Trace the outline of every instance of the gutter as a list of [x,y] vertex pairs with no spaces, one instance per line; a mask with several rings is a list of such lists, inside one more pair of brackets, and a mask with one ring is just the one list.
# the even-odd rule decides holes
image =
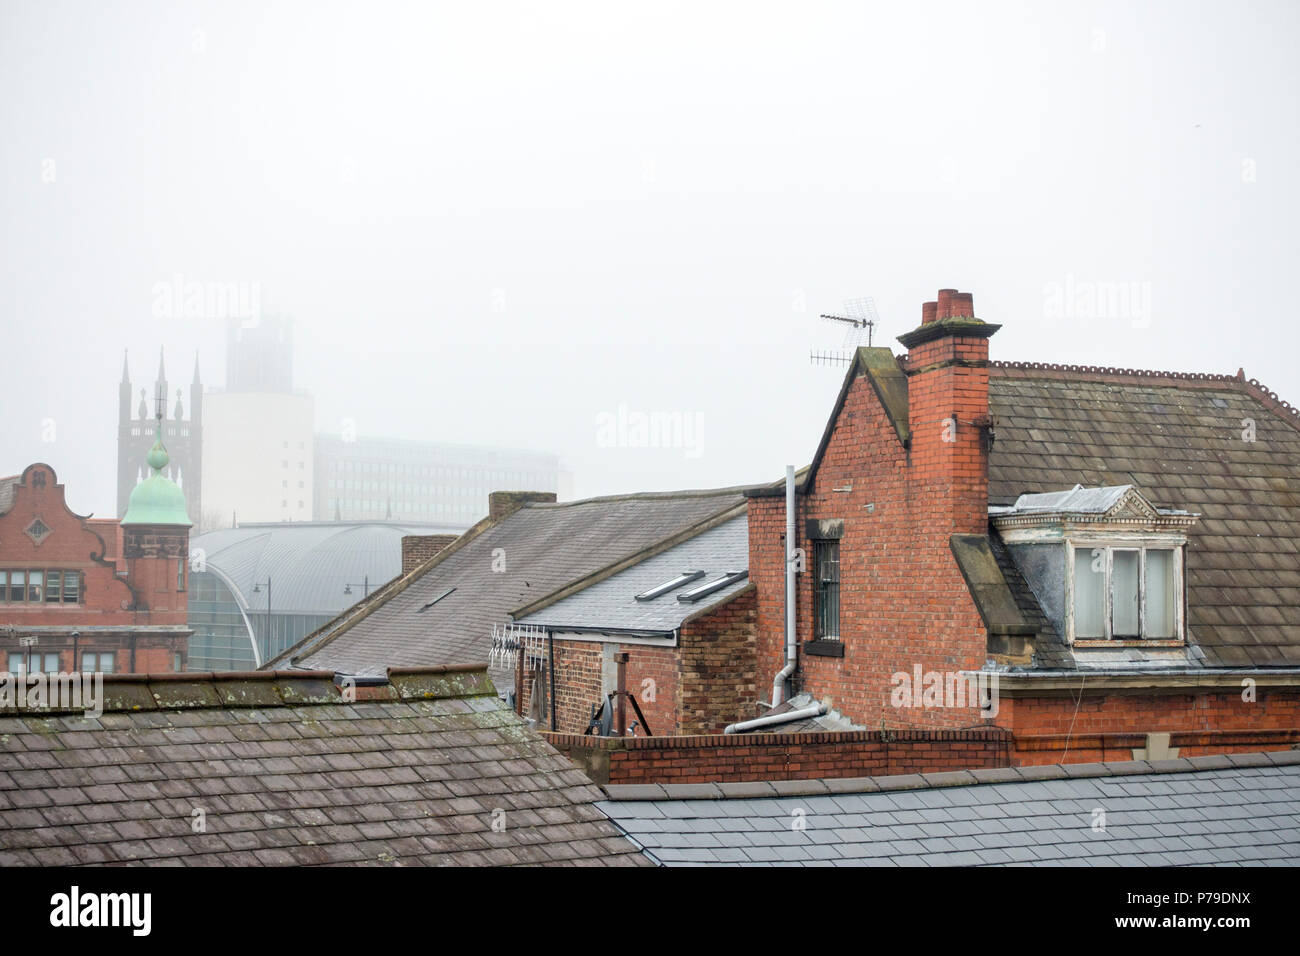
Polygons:
[[734,734],[761,727],[783,724],[802,719],[822,716],[826,711],[826,706],[822,704],[815,704],[801,709],[775,714],[771,714],[758,718],[729,725],[724,730],[724,734]]
[[1099,692],[1124,692],[1135,693],[1155,691],[1178,693],[1196,689],[1213,689],[1228,692],[1240,692],[1245,678],[1262,687],[1300,687],[1300,668],[1289,667],[1276,669],[1265,668],[1239,669],[1213,668],[1166,668],[1127,672],[1080,670],[1057,670],[1040,672],[974,671],[968,673],[996,674],[999,684],[999,695],[1005,697],[1023,697],[1050,694],[1086,695]]

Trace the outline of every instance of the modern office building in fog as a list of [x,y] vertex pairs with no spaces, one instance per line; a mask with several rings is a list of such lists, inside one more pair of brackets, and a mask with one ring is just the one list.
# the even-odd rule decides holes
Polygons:
[[255,326],[232,322],[227,336],[226,387],[204,395],[202,528],[206,531],[249,522],[307,521],[312,518],[314,406],[311,394],[293,387],[292,321],[265,315]]
[[[227,333],[225,387],[204,389],[199,380],[197,358],[190,393],[190,417],[186,420],[180,392],[163,412],[164,438],[172,455],[172,478],[182,487],[198,534],[254,523],[397,521],[467,528],[488,514],[488,493],[506,490],[554,492],[562,500],[572,497],[572,480],[554,453],[353,435],[316,433],[314,396],[294,385],[292,319],[263,315],[255,325],[232,320]],[[135,390],[125,365],[119,388],[119,517],[125,510],[127,497],[143,475],[138,466],[153,439],[157,394],[172,395],[161,363],[152,395],[143,391],[133,418]]]
[[557,455],[528,451],[391,439],[355,438],[318,434],[315,439],[315,520],[369,521],[382,520],[443,523],[468,527],[488,514],[488,494],[493,491],[520,490],[556,492],[562,500],[571,494],[569,474],[561,471]]

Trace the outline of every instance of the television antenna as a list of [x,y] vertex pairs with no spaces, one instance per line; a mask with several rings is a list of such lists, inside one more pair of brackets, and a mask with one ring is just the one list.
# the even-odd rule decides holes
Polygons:
[[846,327],[841,352],[828,351],[824,352],[810,351],[810,364],[848,364],[856,350],[864,344],[862,340],[866,338],[865,346],[871,347],[875,327],[880,320],[872,297],[863,297],[844,301],[844,315],[821,313],[820,318],[824,320],[839,323]]

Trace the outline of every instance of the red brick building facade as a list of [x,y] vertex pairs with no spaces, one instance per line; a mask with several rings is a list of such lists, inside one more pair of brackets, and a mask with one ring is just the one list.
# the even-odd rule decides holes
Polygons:
[[[682,625],[677,646],[659,647],[610,640],[555,640],[556,731],[582,735],[590,721],[592,703],[602,701],[612,685],[607,671],[615,653],[627,653],[626,688],[634,695],[653,736],[720,733],[728,725],[754,716],[757,691],[755,665],[757,605],[755,588],[749,587],[721,605]],[[535,688],[548,677],[545,669],[524,674],[520,683],[521,713],[531,714]],[[541,713],[541,726],[549,728],[549,714]],[[629,723],[637,718],[630,705],[626,710]]]
[[189,633],[187,626],[188,526],[123,526],[115,520],[88,518],[71,511],[52,467],[39,462],[26,468],[21,476],[0,480],[0,635],[0,670],[57,672],[88,671],[162,673],[183,670]]
[[[984,431],[978,420],[987,417],[987,371],[975,365],[953,363],[958,356],[973,363],[987,358],[988,337],[970,335],[944,338],[921,346],[915,358],[916,375],[907,383],[913,400],[892,420],[877,391],[877,381],[896,382],[903,376],[887,349],[872,350],[878,367],[848,380],[815,466],[806,473],[797,498],[796,527],[806,569],[797,576],[797,624],[800,653],[795,688],[829,700],[831,705],[862,726],[968,727],[978,721],[975,708],[934,711],[890,707],[891,676],[920,664],[925,673],[976,670],[984,664],[987,643],[982,621],[948,547],[950,536],[983,527],[987,474],[980,461]],[[750,573],[759,590],[759,672],[770,681],[784,663],[784,563],[785,501],[783,488],[754,492],[750,502]],[[840,641],[814,641],[814,575],[818,527],[837,537],[840,561]]]
[[[861,726],[941,730],[994,725],[1014,733],[1016,763],[1127,759],[1153,736],[1185,755],[1290,748],[1300,742],[1300,547],[1294,502],[1264,500],[1277,477],[1300,474],[1300,424],[1293,410],[1244,376],[1183,376],[1113,370],[1001,365],[989,361],[989,339],[999,327],[976,320],[970,295],[945,290],[923,309],[922,326],[899,338],[910,350],[901,358],[884,349],[859,349],[813,463],[798,485],[796,525],[803,571],[797,575],[798,666],[789,691],[810,694]],[[1071,643],[1049,624],[1011,559],[959,561],[962,542],[989,556],[1003,547],[990,526],[990,505],[1009,505],[1019,494],[1069,488],[1073,482],[1119,483],[1135,481],[1206,525],[1187,542],[1186,635],[1148,652],[1142,641]],[[750,575],[758,590],[758,680],[760,692],[784,664],[784,490],[773,486],[749,492]],[[953,704],[898,706],[896,675],[915,672],[995,678],[996,711],[982,712],[974,694]],[[838,633],[828,642],[817,635],[818,539],[838,544]],[[1241,421],[1269,429],[1269,445],[1237,440]],[[1245,523],[1256,505],[1270,524]],[[1205,409],[1223,409],[1221,434]],[[1044,408],[1011,404],[1041,395]],[[1233,528],[1249,529],[1248,540],[1233,540]],[[990,397],[991,376],[1001,388],[997,401]],[[1219,498],[1217,485],[1242,490]],[[990,459],[1000,487],[990,488]],[[1003,420],[990,413],[1001,402]]]

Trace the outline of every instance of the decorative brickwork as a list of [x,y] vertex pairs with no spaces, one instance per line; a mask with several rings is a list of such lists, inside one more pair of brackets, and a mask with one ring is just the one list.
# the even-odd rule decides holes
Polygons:
[[[188,530],[148,526],[123,528],[114,520],[84,518],[69,509],[52,467],[40,463],[29,466],[20,477],[0,480],[0,570],[55,571],[79,575],[78,599],[71,603],[42,601],[0,601],[0,670],[7,669],[9,652],[22,652],[32,668],[45,668],[46,655],[57,655],[59,671],[77,671],[86,652],[113,652],[113,669],[118,672],[163,673],[174,671],[178,657],[183,667],[188,644]],[[38,544],[23,532],[38,514],[49,529]]]

